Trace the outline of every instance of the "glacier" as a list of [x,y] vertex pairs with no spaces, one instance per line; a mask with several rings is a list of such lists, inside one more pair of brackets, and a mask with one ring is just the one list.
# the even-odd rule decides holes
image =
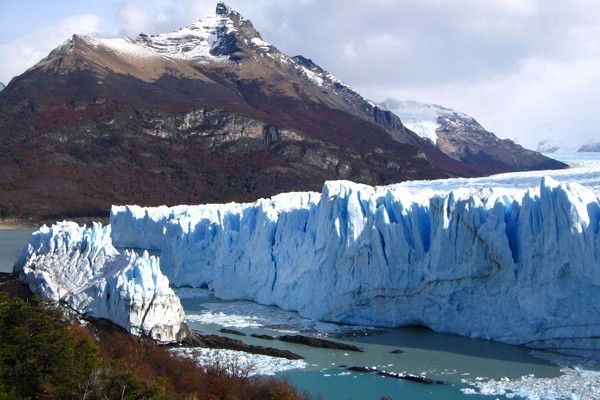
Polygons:
[[110,226],[103,227],[96,222],[89,228],[79,226],[73,222],[63,221],[50,227],[44,226],[34,233],[15,263],[14,270],[33,292],[75,311],[96,318],[109,319],[135,335],[144,335],[163,343],[180,341],[188,332],[184,321],[185,315],[179,299],[170,288],[168,279],[161,273],[158,259],[144,252],[141,256],[128,250],[121,254],[113,247],[110,235]]
[[[345,181],[326,182],[321,193],[287,193],[251,203],[150,208],[114,205],[111,211],[112,240],[115,246],[160,249],[160,268],[174,286],[209,287],[218,298],[253,301],[298,312],[302,316],[330,322],[387,327],[422,325],[441,332],[600,358],[600,202],[597,189],[598,169],[591,169],[577,178],[591,185],[587,187],[576,183],[563,183],[536,173],[499,175],[488,178],[409,182],[379,188]],[[566,172],[556,171],[558,178]]]

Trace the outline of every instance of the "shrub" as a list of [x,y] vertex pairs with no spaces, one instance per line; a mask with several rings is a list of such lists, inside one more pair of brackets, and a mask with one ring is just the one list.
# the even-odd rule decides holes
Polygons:
[[167,348],[159,346],[147,338],[136,338],[107,321],[96,321],[87,327],[62,321],[62,313],[49,303],[36,300],[27,301],[11,297],[5,293],[0,293],[0,400],[65,399],[103,400],[108,399],[137,400],[164,400],[168,399],[197,400],[233,399],[242,400],[294,400],[309,399],[309,395],[300,395],[295,388],[284,381],[271,378],[248,377],[247,371],[233,365],[217,365],[206,368],[198,367],[192,360],[175,357]]
[[46,398],[71,398],[80,396],[80,384],[86,381],[101,364],[97,352],[97,347],[89,335],[82,336],[70,330],[70,326],[62,321],[62,314],[45,303],[37,305],[36,301],[28,302],[0,293],[0,371],[1,393],[13,399]]

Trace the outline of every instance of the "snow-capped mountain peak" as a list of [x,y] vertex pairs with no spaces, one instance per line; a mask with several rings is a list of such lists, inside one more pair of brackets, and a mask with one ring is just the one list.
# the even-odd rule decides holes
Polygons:
[[392,112],[399,116],[406,127],[419,135],[435,144],[438,139],[438,129],[443,128],[445,124],[451,126],[462,125],[472,125],[476,124],[480,126],[475,119],[461,112],[435,104],[431,104],[423,103],[411,100],[400,101],[398,100],[388,99],[380,104],[383,108]]
[[389,99],[379,104],[379,105],[397,115],[406,127],[421,137],[429,141],[449,157],[472,165],[476,164],[481,165],[488,164],[490,168],[490,173],[496,173],[514,170],[518,163],[514,164],[514,156],[518,155],[524,159],[536,159],[546,164],[550,169],[552,161],[548,161],[540,154],[524,148],[508,139],[500,139],[482,126],[472,116],[439,105],[422,103],[414,101],[402,101]]
[[[223,3],[218,3],[214,15],[200,20],[173,32],[154,35],[140,34],[136,39],[124,38],[103,39],[80,35],[75,35],[53,51],[37,65],[59,65],[59,69],[70,68],[74,67],[64,60],[63,56],[83,52],[89,55],[98,51],[104,51],[121,57],[122,59],[137,63],[154,59],[159,60],[206,62],[238,61],[247,56],[250,49],[263,52],[271,51],[275,47],[262,40],[259,32],[253,27],[252,23],[230,8]],[[108,65],[119,72],[119,67],[106,63],[114,57],[104,54],[104,61],[99,61],[98,65]]]
[[156,35],[149,35],[143,34],[139,35],[135,42],[159,54],[172,58],[188,60],[238,60],[243,57],[243,51],[238,42],[239,38],[246,44],[264,50],[271,49],[271,45],[263,41],[260,35],[253,26],[251,22],[220,1],[216,7],[215,15],[205,18],[173,32]]

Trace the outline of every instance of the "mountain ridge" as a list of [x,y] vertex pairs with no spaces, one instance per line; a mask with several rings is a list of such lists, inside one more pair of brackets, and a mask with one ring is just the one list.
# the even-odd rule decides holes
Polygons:
[[489,173],[489,165],[468,164],[451,158],[404,126],[398,117],[370,102],[304,56],[289,57],[263,40],[250,21],[220,2],[214,15],[172,33],[152,36],[142,34],[135,39],[98,39],[76,34],[27,71],[13,80],[0,96],[0,185],[0,211],[6,216],[54,218],[96,215],[107,216],[111,203],[138,203],[148,205],[233,201],[246,201],[294,190],[319,190],[325,180],[347,179],[370,184],[384,184],[410,179],[432,179],[453,176],[474,176]]
[[520,159],[530,158],[542,165],[546,164],[551,170],[553,163],[545,161],[546,157],[534,151],[526,149],[509,139],[501,139],[487,130],[472,117],[466,114],[441,105],[425,103],[409,100],[403,100],[388,99],[378,104],[384,108],[391,111],[398,115],[405,125],[419,136],[429,141],[452,159],[470,164],[476,164],[483,160],[492,161],[489,172],[494,173],[506,172],[519,167]]
[[598,141],[589,141],[580,146],[580,148],[576,151],[581,152],[600,152],[600,142]]

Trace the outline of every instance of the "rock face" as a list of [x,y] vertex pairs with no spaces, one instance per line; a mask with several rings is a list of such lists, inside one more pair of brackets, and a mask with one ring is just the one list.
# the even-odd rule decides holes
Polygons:
[[600,201],[593,191],[577,184],[564,185],[545,177],[538,188],[515,188],[519,183],[501,176],[497,178],[464,181],[428,183],[422,182],[377,188],[341,181],[326,183],[320,196],[313,193],[293,193],[246,204],[192,206],[186,214],[169,210],[159,213],[152,209],[114,208],[111,218],[116,245],[127,238],[130,246],[137,236],[134,230],[155,221],[153,232],[165,232],[159,246],[157,234],[153,239],[154,247],[161,247],[161,269],[175,285],[208,286],[222,299],[247,299],[289,310],[297,310],[301,315],[327,321],[392,327],[422,324],[437,331],[516,344],[600,357],[600,304],[597,294],[600,287]]
[[552,140],[547,139],[538,142],[536,150],[539,152],[546,153],[555,153],[562,149],[564,146],[561,144],[557,142]]
[[490,168],[450,158],[435,146],[406,129],[396,115],[368,101],[305,56],[289,57],[262,39],[252,23],[220,2],[214,15],[170,33],[140,36],[134,39],[102,39],[75,35],[0,92],[0,208],[7,215],[55,219],[60,217],[107,216],[111,204],[141,204],[150,206],[251,200],[289,191],[319,190],[327,179],[346,179],[371,184],[388,184],[410,179],[425,179],[486,174]]
[[600,152],[600,142],[589,142],[584,144],[579,148],[578,152]]
[[421,103],[414,101],[401,101],[389,99],[379,105],[391,111],[400,117],[405,126],[437,146],[444,153],[453,159],[472,165],[478,165],[481,171],[485,171],[490,174],[522,170],[532,170],[561,168],[562,163],[548,158],[535,151],[528,150],[508,139],[502,140],[482,127],[475,119],[463,113],[437,105]]
[[95,224],[90,228],[81,227],[71,222],[61,222],[49,228],[45,226],[35,233],[15,264],[15,272],[19,272],[23,281],[28,284],[31,291],[41,296],[60,303],[79,313],[93,317],[109,319],[135,335],[146,335],[160,342],[173,342],[181,340],[188,333],[184,323],[184,313],[179,300],[170,288],[168,280],[160,271],[157,258],[148,256],[146,251],[141,257],[132,252],[119,253],[111,244],[110,228]]

